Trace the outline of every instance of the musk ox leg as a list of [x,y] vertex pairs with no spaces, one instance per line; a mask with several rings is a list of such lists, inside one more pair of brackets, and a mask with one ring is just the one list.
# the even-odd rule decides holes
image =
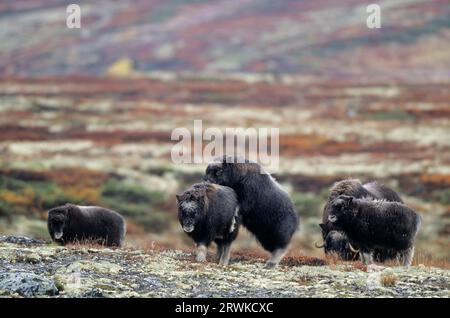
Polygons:
[[221,259],[222,258],[224,247],[222,244],[217,244],[216,260],[219,264]]
[[287,248],[281,248],[274,250],[271,254],[271,256],[264,266],[267,268],[272,268],[276,267],[287,251]]
[[230,257],[230,244],[224,244],[223,247],[222,255],[221,256],[219,262],[220,265],[228,265]]
[[400,259],[403,266],[407,266],[407,267],[411,266],[413,260],[415,248],[414,245],[406,250],[401,252],[401,256]]
[[196,259],[197,262],[205,262],[206,260],[207,249],[206,245],[202,244],[199,244],[197,248],[197,252]]
[[373,253],[369,251],[366,251],[362,252],[361,250],[360,254],[361,260],[365,265],[368,265],[373,264]]

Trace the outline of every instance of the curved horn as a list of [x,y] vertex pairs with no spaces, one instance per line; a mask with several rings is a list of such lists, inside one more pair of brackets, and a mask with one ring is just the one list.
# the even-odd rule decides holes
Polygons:
[[317,248],[321,248],[325,247],[325,243],[321,244],[323,245],[318,245],[317,241],[316,243],[315,241],[315,247]]
[[361,251],[359,249],[355,249],[351,244],[349,241],[348,245],[350,250],[354,253],[358,253]]

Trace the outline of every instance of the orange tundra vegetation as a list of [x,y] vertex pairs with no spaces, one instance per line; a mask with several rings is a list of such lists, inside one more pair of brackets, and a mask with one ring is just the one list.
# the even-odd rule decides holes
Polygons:
[[439,186],[447,185],[445,186],[450,186],[450,174],[422,174],[421,177],[421,181],[425,183],[434,184],[441,185]]

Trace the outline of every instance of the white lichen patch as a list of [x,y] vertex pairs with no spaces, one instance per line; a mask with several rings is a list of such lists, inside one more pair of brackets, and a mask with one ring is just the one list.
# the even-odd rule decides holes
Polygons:
[[79,261],[72,263],[63,269],[62,268],[61,272],[70,273],[85,271],[91,271],[102,274],[115,274],[119,273],[122,269],[122,267],[116,264],[111,263],[103,261],[97,262],[99,261]]

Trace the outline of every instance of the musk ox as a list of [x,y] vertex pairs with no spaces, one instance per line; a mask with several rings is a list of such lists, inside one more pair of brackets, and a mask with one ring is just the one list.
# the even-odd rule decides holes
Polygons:
[[217,246],[217,260],[219,264],[224,265],[228,264],[230,257],[230,248],[231,244],[237,237],[240,224],[239,208],[237,198],[235,193],[231,188],[207,182],[203,182],[194,185],[190,188],[181,194],[176,196],[178,204],[178,213],[179,221],[185,233],[194,240],[197,245],[197,252],[196,261],[201,262],[206,261],[207,247],[214,241]]
[[375,248],[385,249],[389,249],[397,251],[399,259],[404,266],[409,266],[412,261],[414,253],[414,244],[415,238],[420,226],[421,218],[416,212],[402,203],[379,200],[373,200],[364,198],[360,199],[351,196],[341,195],[331,202],[331,209],[328,218],[329,221],[341,229],[348,237],[351,242],[355,242],[359,248],[361,257],[364,263],[369,264],[373,262],[373,252]]
[[[330,194],[323,211],[322,223],[319,225],[322,231],[322,235],[324,244],[315,246],[319,248],[323,247],[326,254],[333,253],[337,254],[342,260],[353,260],[358,258],[357,246],[353,246],[348,241],[348,239],[344,233],[337,234],[340,230],[336,225],[328,221],[328,217],[331,209],[331,202],[340,195],[348,195],[357,198],[377,199],[395,202],[403,203],[401,197],[393,190],[375,181],[370,183],[362,184],[360,180],[356,179],[347,179],[336,182],[330,190]],[[395,250],[383,249],[375,249],[373,254],[374,258],[377,262],[383,262],[389,259],[394,259],[398,256]]]
[[126,231],[126,224],[124,218],[117,212],[102,207],[94,206],[81,206],[68,203],[54,208],[48,211],[48,221],[47,219],[48,230],[52,240],[63,245],[69,243],[90,241],[108,246],[121,246],[123,242]]
[[237,157],[232,157],[224,156],[216,159],[208,165],[204,179],[212,182],[233,188],[237,195],[241,211],[242,219],[242,223],[257,239],[264,248],[272,254],[265,266],[271,268],[276,266],[285,254],[289,243],[294,233],[297,229],[299,225],[299,220],[292,201],[288,193],[272,178],[270,174],[264,172],[259,164]]

